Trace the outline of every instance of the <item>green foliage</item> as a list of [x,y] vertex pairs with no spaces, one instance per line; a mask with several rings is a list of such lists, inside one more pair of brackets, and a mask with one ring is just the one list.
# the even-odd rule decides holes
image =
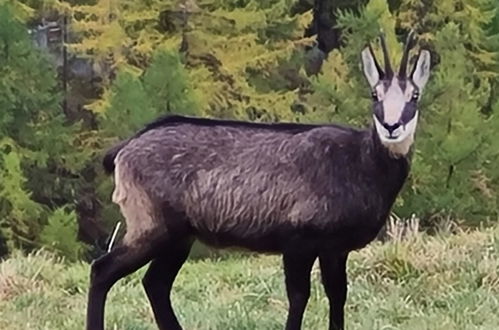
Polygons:
[[493,68],[497,63],[494,59],[497,55],[489,45],[486,26],[491,23],[494,13],[491,1],[482,1],[471,1],[466,5],[453,11],[447,12],[450,2],[437,2],[433,3],[423,21],[415,24],[420,25],[420,29],[427,32],[422,35],[436,52],[440,62],[434,71],[422,107],[427,110],[422,113],[421,133],[418,137],[417,150],[410,187],[404,195],[404,211],[407,215],[411,210],[424,210],[430,214],[440,212],[449,213],[457,217],[466,218],[469,223],[480,221],[497,219],[497,194],[493,193],[498,189],[497,171],[489,165],[498,162],[497,151],[490,145],[499,138],[495,109],[486,110],[494,89],[493,79],[498,75]]
[[2,206],[0,210],[0,238],[4,239],[9,250],[22,247],[30,247],[34,244],[32,240],[36,237],[35,233],[39,230],[40,225],[36,219],[41,215],[42,211],[41,207],[31,199],[31,193],[26,190],[26,179],[21,168],[21,162],[20,155],[14,150],[12,145],[4,144],[0,171],[0,205]]
[[145,121],[153,119],[155,114],[151,106],[150,101],[145,92],[140,78],[128,71],[120,71],[117,76],[110,91],[109,101],[109,105],[104,114],[105,118],[103,125],[111,132],[117,132],[117,135],[123,138],[129,135],[140,127]]
[[188,80],[189,78],[185,69],[181,61],[181,56],[177,51],[171,50],[163,50],[159,49],[154,55],[150,65],[144,74],[143,80],[144,88],[150,98],[152,107],[156,109],[158,115],[167,111],[173,111],[180,114],[193,115],[199,112],[199,106],[196,102],[195,96]]
[[[407,212],[411,209],[425,209],[432,213],[443,211],[467,217],[471,220],[482,217],[493,216],[497,205],[497,197],[491,192],[494,188],[490,180],[492,173],[484,169],[487,163],[498,161],[496,152],[486,148],[487,140],[496,141],[499,136],[497,131],[488,128],[497,120],[485,116],[480,110],[484,105],[490,91],[490,86],[478,75],[470,75],[474,66],[471,58],[467,57],[466,48],[459,42],[460,38],[459,27],[453,23],[449,23],[436,34],[434,45],[442,60],[432,78],[432,82],[427,91],[429,95],[426,102],[426,115],[422,115],[422,125],[423,131],[418,142],[418,147],[410,195],[406,194]],[[437,182],[436,177],[441,178]]]
[[164,114],[174,111],[179,114],[194,115],[199,111],[194,92],[189,83],[186,71],[180,60],[180,54],[175,51],[159,49],[153,56],[150,66],[140,75],[133,71],[124,69],[119,72],[104,100],[93,109],[103,114],[103,128],[113,135],[118,135],[123,138],[127,137],[147,123]]
[[77,239],[78,226],[76,213],[73,211],[69,211],[65,208],[58,208],[49,216],[46,224],[40,234],[40,241],[44,246],[52,249],[59,254],[71,261],[76,261],[82,256],[85,251],[85,247]]
[[58,204],[71,203],[75,187],[72,175],[83,168],[81,160],[88,157],[89,153],[74,146],[79,125],[67,126],[59,107],[60,97],[57,91],[56,73],[47,55],[34,48],[23,23],[16,16],[16,7],[6,3],[0,3],[0,148],[2,152],[0,163],[0,239],[6,240],[8,248],[19,247],[31,248],[39,246],[39,236],[52,207]]

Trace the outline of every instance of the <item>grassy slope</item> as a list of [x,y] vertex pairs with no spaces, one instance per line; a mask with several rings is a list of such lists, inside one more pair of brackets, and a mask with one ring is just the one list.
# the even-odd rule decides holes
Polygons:
[[[350,287],[346,310],[348,329],[499,329],[499,228],[441,238],[419,237],[408,242],[371,245],[358,253],[353,253],[349,262]],[[272,256],[241,258],[230,257],[219,260],[192,261],[186,264],[175,284],[173,295],[174,305],[185,329],[282,329],[287,307],[279,258]],[[88,264],[66,264],[43,251],[29,256],[15,255],[0,265],[0,329],[83,329],[85,312]],[[140,284],[141,271],[116,285],[110,294],[106,318],[109,329],[155,329],[151,312]],[[305,329],[326,329],[327,302],[320,285],[319,271],[314,268],[312,294],[305,318]]]

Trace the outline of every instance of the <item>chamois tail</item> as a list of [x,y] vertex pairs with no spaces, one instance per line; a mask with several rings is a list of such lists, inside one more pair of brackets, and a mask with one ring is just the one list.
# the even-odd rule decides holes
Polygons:
[[106,174],[111,174],[114,172],[115,166],[115,159],[122,148],[128,144],[129,140],[125,140],[125,141],[120,142],[109,149],[104,155],[102,163]]

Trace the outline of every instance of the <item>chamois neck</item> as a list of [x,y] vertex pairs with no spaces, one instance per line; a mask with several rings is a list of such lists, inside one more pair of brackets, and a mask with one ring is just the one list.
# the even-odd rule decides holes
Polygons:
[[379,137],[374,124],[369,128],[370,132],[370,136],[369,143],[374,152],[384,157],[389,158],[396,160],[404,160],[410,163],[412,156],[412,146],[414,141],[414,137],[412,135],[407,137],[406,140],[390,145],[383,143]]
[[394,155],[380,140],[374,127],[371,127],[367,132],[364,142],[364,148],[363,153],[366,166],[376,167],[380,174],[384,176],[386,180],[390,180],[392,178],[397,181],[405,181],[409,172],[412,153],[411,151],[404,155]]

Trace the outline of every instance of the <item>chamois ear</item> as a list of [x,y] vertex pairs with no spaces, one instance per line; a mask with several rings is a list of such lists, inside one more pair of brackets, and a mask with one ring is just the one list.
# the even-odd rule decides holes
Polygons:
[[430,61],[431,59],[429,50],[422,50],[419,55],[412,74],[412,79],[414,83],[419,89],[421,92],[429,79],[430,69]]
[[371,47],[368,46],[361,52],[363,71],[365,76],[371,88],[374,88],[380,79],[382,74],[372,51]]

